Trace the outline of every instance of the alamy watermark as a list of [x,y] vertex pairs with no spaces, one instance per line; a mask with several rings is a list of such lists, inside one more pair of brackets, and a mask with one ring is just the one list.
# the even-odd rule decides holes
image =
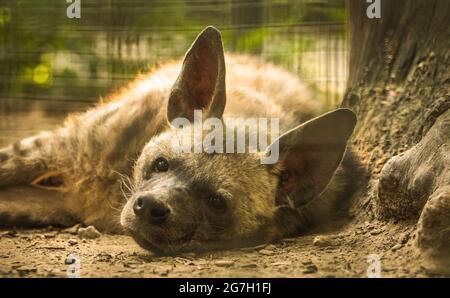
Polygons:
[[67,3],[72,3],[67,7],[66,12],[67,17],[71,19],[76,18],[81,18],[81,0],[66,0]]
[[366,13],[367,17],[371,19],[376,18],[378,19],[381,18],[381,0],[366,0],[367,3],[371,3],[367,8]]
[[381,256],[377,254],[372,254],[367,256],[367,262],[369,265],[366,272],[368,278],[381,278]]
[[78,254],[72,253],[68,255],[64,263],[68,265],[66,272],[67,277],[70,278],[79,278],[80,276],[81,262],[80,256]]
[[[66,2],[70,4],[67,8],[66,10],[66,14],[68,18],[72,19],[77,18],[77,19],[81,18],[81,0],[66,0]],[[366,0],[366,2],[370,4],[367,8],[366,13],[367,17],[371,19],[377,18],[377,19],[381,18],[381,0]]]
[[277,162],[279,157],[279,145],[277,141],[268,146],[269,139],[276,140],[279,135],[279,118],[228,118],[223,121],[219,118],[211,117],[203,120],[202,110],[194,110],[194,121],[193,126],[187,118],[180,117],[174,119],[171,123],[177,130],[177,137],[172,140],[172,149],[178,153],[251,153],[261,153],[260,160],[262,164],[273,164]]

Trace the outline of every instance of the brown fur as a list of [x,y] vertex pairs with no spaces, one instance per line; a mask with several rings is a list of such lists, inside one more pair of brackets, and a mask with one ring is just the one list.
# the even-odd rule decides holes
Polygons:
[[[129,231],[142,246],[171,252],[196,249],[210,249],[266,241],[294,233],[311,221],[302,208],[312,214],[321,200],[319,194],[326,185],[341,159],[351,124],[344,134],[343,146],[332,163],[336,163],[330,173],[323,176],[324,186],[305,202],[286,201],[276,202],[280,192],[280,176],[291,164],[299,166],[294,172],[308,173],[311,169],[301,168],[297,156],[307,156],[311,150],[296,155],[285,151],[292,160],[269,167],[261,165],[258,154],[175,154],[168,145],[175,132],[166,119],[189,114],[195,108],[201,108],[211,116],[221,117],[225,106],[224,117],[279,117],[281,131],[285,131],[319,114],[321,110],[319,103],[313,100],[310,92],[298,78],[275,66],[255,58],[234,54],[227,54],[223,65],[222,45],[217,31],[210,27],[202,32],[188,53],[182,68],[180,61],[168,63],[147,75],[140,76],[135,82],[87,112],[70,116],[61,128],[32,137],[0,150],[0,218],[4,224],[30,223],[65,225],[78,222],[109,232]],[[148,192],[166,200],[172,212],[169,223],[156,227],[138,221],[133,213],[132,206],[137,196]],[[154,176],[148,180],[141,175],[158,155],[178,163],[174,170]],[[199,197],[209,191],[220,194],[228,200],[228,208],[225,214],[213,214]],[[297,190],[302,181],[290,180],[295,186],[287,192],[301,194],[305,188],[312,190],[310,183]],[[337,111],[338,121],[353,121],[346,111]],[[33,193],[28,185],[33,183],[41,188]],[[305,203],[319,196],[314,207]],[[307,136],[312,134],[301,128],[296,130]],[[292,133],[280,141],[292,138]],[[225,82],[225,64],[227,69]]]

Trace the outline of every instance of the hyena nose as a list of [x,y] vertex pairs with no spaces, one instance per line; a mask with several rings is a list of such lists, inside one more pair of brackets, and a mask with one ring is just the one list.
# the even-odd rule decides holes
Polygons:
[[148,195],[142,196],[137,198],[134,203],[133,208],[135,215],[142,221],[150,222],[152,224],[161,224],[168,218],[170,211],[167,205],[163,202],[154,198],[154,197]]

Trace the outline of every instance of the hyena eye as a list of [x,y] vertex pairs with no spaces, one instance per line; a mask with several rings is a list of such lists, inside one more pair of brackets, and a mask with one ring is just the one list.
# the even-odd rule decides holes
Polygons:
[[153,167],[155,172],[164,172],[168,171],[169,167],[169,163],[168,162],[165,158],[161,157],[159,158],[157,158],[154,163],[154,167]]
[[226,201],[222,196],[218,195],[214,195],[208,198],[208,202],[212,209],[216,210],[217,211],[224,211],[227,207]]

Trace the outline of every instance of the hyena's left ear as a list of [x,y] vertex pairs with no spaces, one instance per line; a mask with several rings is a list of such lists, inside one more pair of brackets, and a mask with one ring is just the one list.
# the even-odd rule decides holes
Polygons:
[[181,71],[173,87],[169,98],[168,105],[167,115],[169,122],[178,117],[183,117],[193,121],[194,110],[203,110],[204,117],[214,117],[221,118],[226,104],[225,71],[224,53],[220,33],[216,28],[209,26],[200,33],[185,56]]
[[309,121],[289,131],[281,136],[270,145],[268,150],[275,150],[278,145],[279,155],[279,162],[273,165],[273,169],[280,177],[279,187],[277,197],[277,203],[281,204],[285,203],[286,198],[290,198],[297,207],[308,202],[322,192],[329,182],[331,178],[341,161],[346,148],[347,141],[352,134],[356,121],[356,116],[350,109],[337,109]]

